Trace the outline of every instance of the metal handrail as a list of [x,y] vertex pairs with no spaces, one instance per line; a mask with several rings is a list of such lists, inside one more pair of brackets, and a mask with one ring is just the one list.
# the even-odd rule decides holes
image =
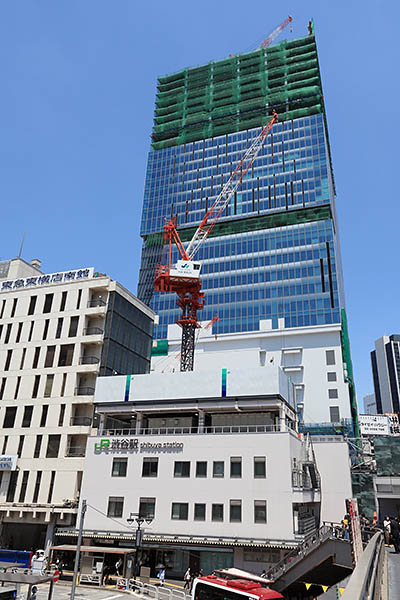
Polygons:
[[97,364],[100,362],[100,358],[99,358],[95,356],[81,356],[79,360],[79,364],[83,365],[92,364]]
[[66,456],[69,457],[84,457],[86,453],[86,447],[78,446],[71,446],[66,449]]
[[104,333],[103,329],[102,329],[98,327],[88,327],[83,329],[83,334],[86,335],[99,335]]
[[221,434],[244,433],[263,433],[286,432],[290,430],[284,425],[247,425],[245,426],[222,426],[204,427],[202,428],[189,426],[183,427],[170,427],[148,428],[142,428],[138,430],[134,428],[119,429],[115,428],[105,428],[100,431],[99,435],[118,436],[160,435],[169,435],[206,434],[210,435]]
[[88,308],[95,307],[102,307],[106,306],[107,302],[102,299],[98,298],[96,299],[92,299],[89,301],[88,302],[87,306]]
[[95,388],[94,388],[86,386],[84,387],[76,387],[74,391],[75,391],[75,396],[90,395],[94,395],[95,391]]
[[385,555],[384,550],[384,537],[382,532],[377,532],[372,538],[361,556],[349,580],[342,596],[342,600],[362,600],[366,598],[373,600],[378,600],[381,596],[382,580],[384,559]]
[[70,420],[70,425],[73,426],[90,426],[92,423],[92,418],[88,416],[72,416]]

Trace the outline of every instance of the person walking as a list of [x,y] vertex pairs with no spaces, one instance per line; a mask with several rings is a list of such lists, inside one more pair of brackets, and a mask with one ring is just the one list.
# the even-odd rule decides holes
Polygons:
[[395,553],[399,553],[400,548],[399,545],[400,540],[399,539],[399,525],[398,520],[393,517],[392,517],[390,521],[391,540],[394,547],[394,549]]
[[161,587],[164,583],[165,579],[165,568],[160,568],[158,575],[159,581]]
[[390,545],[390,536],[391,532],[390,527],[390,520],[389,516],[386,516],[383,522],[384,528],[385,543],[386,545]]
[[119,558],[116,563],[115,566],[116,575],[119,577],[121,576],[120,573],[120,569],[122,565],[122,560],[123,559]]
[[186,590],[186,589],[190,590],[191,576],[191,574],[190,567],[188,567],[184,575],[184,590]]

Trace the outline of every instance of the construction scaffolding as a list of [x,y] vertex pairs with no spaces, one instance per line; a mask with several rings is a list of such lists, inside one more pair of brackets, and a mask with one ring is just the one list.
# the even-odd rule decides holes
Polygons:
[[263,126],[270,120],[273,110],[279,112],[279,122],[324,112],[321,81],[314,35],[291,41],[285,41],[275,46],[259,49],[253,52],[210,63],[199,68],[187,69],[175,74],[159,78],[152,138],[152,146],[155,150]]

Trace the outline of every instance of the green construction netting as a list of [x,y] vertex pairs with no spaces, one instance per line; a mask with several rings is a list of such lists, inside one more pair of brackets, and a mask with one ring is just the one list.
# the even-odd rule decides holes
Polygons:
[[378,476],[400,476],[400,437],[383,436],[374,438],[374,443],[376,463],[377,473]]
[[[332,218],[331,210],[329,205],[323,205],[317,207],[289,210],[266,215],[255,216],[219,222],[215,225],[209,235],[210,238],[227,235],[238,234],[257,230],[294,225],[310,222],[326,220]],[[157,233],[146,236],[144,243],[145,247],[163,246],[163,237],[162,233]],[[191,240],[196,230],[195,226],[188,228],[179,228],[179,234],[182,241],[186,242]]]
[[357,498],[358,502],[359,512],[365,512],[368,519],[372,520],[374,511],[376,510],[375,505],[375,495],[373,481],[374,476],[373,473],[352,473],[351,477],[352,481],[353,495]]

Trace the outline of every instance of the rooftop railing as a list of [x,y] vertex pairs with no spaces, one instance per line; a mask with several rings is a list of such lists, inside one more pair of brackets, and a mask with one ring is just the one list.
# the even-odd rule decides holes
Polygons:
[[259,434],[282,432],[295,431],[286,425],[263,425],[219,426],[193,427],[193,426],[179,427],[141,428],[139,431],[135,428],[103,428],[98,434],[104,436],[132,436],[145,435],[149,436],[154,435],[179,435],[198,434],[202,435],[231,434],[261,433]]

